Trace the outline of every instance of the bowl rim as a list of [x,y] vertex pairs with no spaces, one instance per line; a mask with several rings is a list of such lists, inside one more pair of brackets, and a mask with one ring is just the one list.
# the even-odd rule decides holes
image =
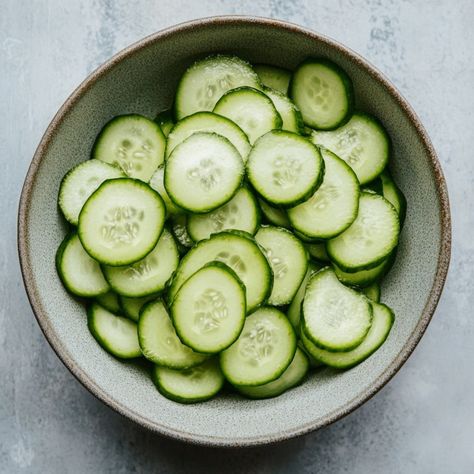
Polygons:
[[[19,203],[17,229],[17,241],[22,277],[29,301],[40,328],[57,356],[82,385],[97,398],[120,414],[153,431],[171,438],[206,446],[243,447],[275,443],[308,433],[328,425],[349,414],[376,394],[398,371],[414,350],[424,333],[435,311],[445,283],[451,255],[451,220],[447,186],[437,155],[425,129],[417,115],[407,101],[391,82],[369,62],[351,49],[328,37],[301,26],[286,21],[254,16],[236,15],[227,15],[202,18],[177,24],[147,36],[122,50],[98,67],[73,91],[60,108],[48,126],[37,148],[30,165],[24,182]],[[28,258],[28,217],[30,209],[30,198],[41,163],[59,127],[75,105],[98,79],[128,57],[151,44],[169,36],[197,29],[215,26],[223,27],[235,24],[255,24],[309,37],[335,49],[340,53],[363,68],[369,75],[382,84],[390,96],[395,100],[415,129],[429,158],[432,170],[437,186],[437,193],[440,205],[440,247],[435,278],[428,299],[417,324],[406,343],[395,358],[385,370],[371,385],[345,405],[319,419],[291,429],[286,429],[274,434],[251,437],[226,438],[196,434],[174,429],[152,422],[120,403],[102,389],[78,366],[52,328],[40,299]]]

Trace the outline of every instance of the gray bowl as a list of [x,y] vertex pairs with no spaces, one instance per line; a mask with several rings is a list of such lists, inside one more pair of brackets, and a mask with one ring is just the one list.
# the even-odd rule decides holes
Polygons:
[[[18,222],[19,232],[18,241],[23,278],[34,313],[48,341],[69,370],[96,396],[112,408],[149,429],[174,438],[207,445],[234,446],[256,445],[287,439],[327,425],[349,413],[374,395],[402,366],[422,336],[433,314],[442,290],[449,264],[451,232],[447,189],[438,159],[423,127],[410,106],[389,81],[361,57],[332,40],[297,26],[274,20],[244,17],[218,17],[190,22],[167,29],[148,37],[119,53],[90,75],[71,95],[54,118],[41,141],[28,172],[21,197]],[[103,351],[88,332],[84,308],[66,293],[57,276],[54,265],[55,252],[66,231],[56,203],[60,180],[67,170],[88,158],[95,137],[103,125],[116,114],[135,112],[152,117],[160,110],[170,107],[178,79],[188,65],[197,58],[215,52],[235,53],[252,62],[262,62],[292,68],[308,56],[326,56],[339,64],[348,72],[354,83],[358,107],[381,118],[393,140],[392,172],[408,200],[408,213],[395,266],[383,283],[383,300],[395,310],[396,321],[388,340],[372,357],[353,369],[343,372],[326,369],[312,376],[302,385],[277,398],[260,401],[249,401],[234,395],[221,396],[206,403],[188,406],[177,404],[162,397],[140,367],[120,362]]]

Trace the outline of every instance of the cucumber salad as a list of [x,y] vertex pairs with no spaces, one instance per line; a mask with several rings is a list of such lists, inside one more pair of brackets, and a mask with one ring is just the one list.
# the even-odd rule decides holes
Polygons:
[[108,353],[120,359],[145,358],[149,363],[151,378],[162,395],[177,402],[190,403],[208,400],[224,387],[253,399],[274,397],[303,382],[309,370],[326,366],[338,369],[350,368],[366,359],[380,347],[388,336],[395,318],[391,309],[380,302],[380,281],[393,265],[407,204],[389,171],[390,139],[382,124],[374,117],[355,109],[352,81],[340,67],[327,59],[313,58],[302,62],[293,72],[269,65],[251,65],[238,57],[218,55],[199,60],[186,69],[177,87],[173,108],[159,113],[155,120],[136,114],[117,116],[104,125],[92,149],[91,158],[70,170],[61,181],[58,204],[71,229],[58,250],[55,265],[65,289],[85,302],[89,332]]

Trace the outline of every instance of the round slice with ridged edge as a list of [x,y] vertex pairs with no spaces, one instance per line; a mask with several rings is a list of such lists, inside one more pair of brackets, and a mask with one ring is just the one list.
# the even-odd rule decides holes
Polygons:
[[85,250],[95,259],[103,264],[115,266],[128,265],[144,258],[155,246],[163,230],[166,212],[165,205],[160,195],[143,182],[129,178],[120,178],[104,182],[89,198],[82,209],[79,218],[78,235]]
[[286,370],[277,379],[262,385],[256,386],[234,386],[242,395],[252,399],[259,399],[270,398],[278,396],[301,383],[308,371],[309,367],[308,356],[298,347],[292,361]]
[[269,88],[271,88],[282,93],[286,95],[288,91],[289,84],[291,79],[291,72],[283,68],[277,67],[272,65],[262,64],[257,64],[253,66],[256,73],[257,73],[263,85]]
[[260,213],[258,205],[254,196],[247,188],[242,186],[231,200],[222,206],[206,214],[193,214],[188,216],[187,223],[187,230],[191,238],[196,242],[209,238],[212,234],[231,229],[244,231],[254,235],[260,223]]
[[235,56],[215,55],[197,61],[187,69],[181,78],[177,88],[175,100],[175,115],[177,120],[201,111],[212,111],[216,103],[227,91],[243,86],[247,86],[260,89],[261,83],[256,73],[248,63]]
[[186,117],[178,122],[171,131],[168,137],[166,152],[166,157],[169,157],[174,148],[193,134],[199,132],[215,133],[226,138],[233,144],[245,162],[250,149],[250,144],[248,138],[239,126],[232,121],[220,115],[210,112],[199,112]]
[[268,297],[271,291],[273,277],[271,268],[260,248],[251,235],[244,232],[231,230],[213,234],[209,239],[201,241],[184,256],[172,281],[168,294],[168,299],[171,303],[184,282],[197,271],[208,263],[214,261],[220,261],[233,269],[246,288],[246,297],[247,311],[252,311],[264,302]]
[[179,255],[176,243],[170,232],[166,229],[164,229],[154,249],[143,259],[133,264],[124,266],[113,266],[103,265],[102,268],[104,275],[112,289],[120,295],[137,298],[157,293],[163,290],[175,271],[179,263]]
[[325,268],[314,274],[308,282],[302,308],[303,317],[302,328],[308,338],[316,345],[330,351],[347,351],[353,349],[363,341],[369,330],[372,322],[372,308],[367,297],[345,286],[340,282],[331,268]]
[[257,141],[251,151],[246,165],[249,180],[253,187],[266,201],[277,206],[292,207],[310,197],[318,188],[322,181],[324,174],[324,163],[319,149],[303,137],[290,132],[274,130],[266,134]]
[[213,111],[216,114],[224,116],[236,123],[243,131],[247,136],[252,146],[258,138],[273,129],[280,129],[282,125],[282,119],[270,98],[260,91],[249,87],[243,87],[231,90],[221,97],[217,103]]
[[397,247],[400,230],[400,223],[398,215],[394,207],[383,197],[373,193],[362,192],[360,196],[358,216],[348,229],[341,234],[327,242],[326,249],[332,261],[341,269],[346,272],[356,272],[376,267]]
[[159,193],[165,204],[167,213],[168,215],[173,216],[181,214],[185,212],[184,210],[175,205],[169,196],[164,186],[164,176],[165,168],[162,164],[155,172],[151,178],[149,182],[150,187]]
[[352,367],[366,359],[376,351],[384,342],[388,336],[394,321],[394,315],[391,309],[385,305],[372,302],[373,312],[373,322],[365,338],[360,345],[349,351],[345,352],[332,352],[322,349],[314,344],[303,332],[302,336],[302,340],[306,348],[310,355],[324,364],[335,368],[344,369]]
[[346,162],[355,172],[361,185],[367,184],[372,181],[381,174],[388,162],[390,146],[390,140],[388,134],[378,120],[366,114],[358,113],[352,116],[348,123],[333,131],[313,131],[311,135],[311,139],[315,144],[324,146]]
[[165,189],[173,202],[178,206],[190,212],[203,213],[208,212],[224,204],[234,196],[241,184],[244,173],[244,165],[238,150],[224,137],[213,133],[199,132],[192,135],[174,148],[166,163],[164,178]]
[[229,347],[238,337],[243,327],[246,314],[246,302],[245,287],[232,269],[221,262],[210,262],[194,274],[181,286],[170,307],[172,319],[178,335],[182,342],[197,352],[209,354],[215,354]]
[[91,159],[80,164],[71,169],[64,177],[61,183],[59,192],[58,203],[61,210],[66,219],[73,225],[77,226],[79,214],[84,204],[90,196],[105,180],[123,177],[126,176],[120,169],[116,167],[95,159]]
[[305,123],[313,128],[327,130],[336,128],[346,121],[352,112],[353,106],[353,87],[349,76],[336,64],[326,59],[308,59],[299,65],[293,74],[290,86],[290,95],[302,114]]
[[209,360],[197,366],[183,370],[176,370],[165,367],[155,366],[152,375],[153,380],[159,392],[167,398],[182,403],[194,403],[204,401],[210,399],[220,391],[224,384],[225,380],[218,363],[214,358]]
[[351,168],[341,159],[328,150],[320,149],[325,165],[325,172],[322,184],[309,199],[287,211],[288,217],[293,228],[310,238],[321,239],[328,239],[336,236],[348,228],[357,217],[360,193],[358,180]]
[[269,226],[262,226],[256,234],[255,239],[262,249],[273,271],[273,286],[272,291],[268,299],[268,304],[278,306],[289,304],[295,295],[306,273],[308,265],[308,253],[303,245],[291,232],[284,228]]
[[142,309],[138,323],[138,334],[139,342],[143,356],[147,359],[156,364],[170,368],[179,370],[191,368],[204,362],[207,358],[205,355],[197,353],[182,343],[177,335],[167,310],[162,300],[157,300],[147,303]]
[[141,115],[131,114],[116,117],[106,124],[98,136],[92,151],[92,157],[116,166],[123,170],[129,177],[148,182],[159,165],[163,163],[166,144],[166,139],[157,123]]
[[136,323],[127,318],[115,315],[96,303],[92,303],[88,308],[87,312],[88,320],[88,327],[91,333],[100,345],[108,352],[116,357],[124,359],[136,358],[142,356],[138,339]]
[[238,339],[227,349],[220,354],[220,362],[221,368],[227,380],[232,384],[250,386],[262,385],[277,379],[285,371],[292,361],[296,351],[296,337],[291,325],[285,315],[274,307],[262,307],[246,318],[244,327]]
[[84,249],[77,235],[73,233],[65,237],[56,254],[56,268],[62,282],[68,291],[78,296],[87,297],[93,297],[105,294],[110,290],[110,286],[105,279],[99,265]]

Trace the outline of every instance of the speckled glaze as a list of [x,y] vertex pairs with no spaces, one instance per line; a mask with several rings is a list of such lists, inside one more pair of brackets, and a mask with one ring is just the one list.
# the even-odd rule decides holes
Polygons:
[[[294,25],[274,20],[244,17],[216,17],[182,24],[150,36],[119,53],[89,76],[63,105],[49,126],[36,152],[25,181],[20,203],[18,223],[18,242],[23,278],[33,310],[48,341],[69,370],[96,396],[118,412],[154,431],[174,438],[201,444],[221,446],[246,446],[275,442],[306,433],[331,423],[349,413],[375,394],[402,366],[421,338],[434,312],[444,284],[449,265],[451,237],[449,205],[445,181],[436,155],[423,127],[409,105],[389,81],[358,55],[330,39]],[[140,367],[120,362],[103,351],[87,330],[84,308],[65,292],[55,272],[53,255],[67,230],[55,203],[61,178],[68,169],[88,158],[95,137],[103,125],[116,114],[135,112],[152,117],[159,111],[170,106],[178,79],[187,66],[196,58],[215,52],[235,53],[252,62],[263,62],[291,68],[309,55],[326,56],[341,65],[354,81],[357,107],[380,118],[390,133],[393,143],[391,169],[408,200],[408,213],[395,266],[384,282],[382,299],[395,310],[396,322],[386,343],[367,361],[344,373],[327,369],[312,375],[304,384],[275,399],[251,401],[232,395],[222,396],[203,404],[189,406],[177,404],[162,397]]]

